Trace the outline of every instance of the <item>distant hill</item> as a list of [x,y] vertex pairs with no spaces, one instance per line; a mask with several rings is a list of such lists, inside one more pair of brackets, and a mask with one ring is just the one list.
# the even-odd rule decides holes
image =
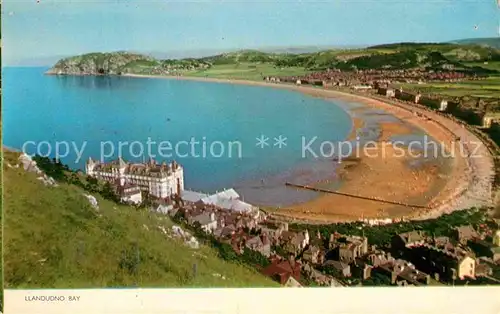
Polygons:
[[470,44],[477,45],[486,46],[498,49],[500,49],[500,37],[493,37],[489,38],[477,38],[465,39],[453,41],[450,43],[461,44]]
[[34,173],[24,171],[22,167],[12,168],[6,164],[16,165],[18,153],[4,152],[3,176],[4,180],[3,203],[5,212],[4,229],[4,280],[6,288],[89,288],[134,287],[275,287],[279,285],[246,265],[223,260],[216,249],[203,245],[198,249],[189,248],[182,241],[164,234],[161,229],[170,230],[173,223],[168,217],[132,207],[114,203],[94,193],[100,208],[95,210],[84,195],[85,191],[75,185],[62,183],[58,187],[44,185]]
[[260,51],[251,49],[222,53],[200,58],[168,59],[164,60],[141,54],[125,52],[101,53],[92,53],[60,60],[48,73],[53,74],[124,74],[128,73],[141,74],[168,75],[177,74],[188,75],[193,72],[198,75],[209,68],[228,67],[244,64],[255,68],[259,65],[266,64],[275,69],[278,76],[280,69],[288,68],[301,68],[305,71],[318,71],[330,68],[335,68],[344,70],[365,69],[400,69],[423,68],[435,70],[452,69],[471,70],[469,64],[476,64],[476,70],[482,71],[477,64],[492,61],[500,61],[500,49],[471,43],[457,44],[453,43],[418,43],[407,42],[403,43],[394,43],[354,49],[327,49],[319,51],[305,52],[290,50]]

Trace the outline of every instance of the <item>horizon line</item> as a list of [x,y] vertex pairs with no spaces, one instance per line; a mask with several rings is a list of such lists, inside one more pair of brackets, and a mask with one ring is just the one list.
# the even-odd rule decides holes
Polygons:
[[[383,45],[400,44],[404,43],[439,44],[452,44],[462,41],[488,39],[500,39],[500,35],[493,37],[477,37],[465,38],[443,41],[398,41],[368,44],[331,44],[275,46],[249,47],[231,48],[210,48],[188,49],[168,50],[164,51],[158,50],[152,50],[118,49],[108,50],[79,52],[74,54],[36,57],[29,59],[21,59],[11,63],[2,61],[2,68],[7,67],[36,67],[49,66],[61,59],[93,53],[113,53],[122,52],[142,54],[150,56],[153,54],[179,54],[179,56],[166,58],[167,59],[181,60],[187,58],[201,58],[214,56],[226,53],[249,50],[273,53],[271,50],[315,49],[317,49],[317,52],[332,49],[360,49]],[[295,52],[273,52],[278,54],[291,53]],[[315,52],[309,51],[307,52],[297,52],[297,54]],[[200,54],[196,56],[189,55],[191,54]],[[41,60],[51,60],[50,62]],[[157,59],[166,59],[160,58],[154,57]]]

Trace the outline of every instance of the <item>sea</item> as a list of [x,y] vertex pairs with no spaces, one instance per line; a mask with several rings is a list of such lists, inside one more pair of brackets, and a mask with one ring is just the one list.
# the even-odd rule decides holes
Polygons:
[[338,100],[330,100],[309,96],[296,91],[265,87],[203,81],[108,76],[45,76],[46,67],[7,67],[2,69],[3,117],[3,145],[24,150],[28,153],[57,157],[72,168],[83,170],[88,157],[109,161],[121,156],[127,161],[142,162],[153,158],[158,162],[175,160],[184,167],[185,189],[213,193],[228,188],[235,188],[245,201],[264,206],[285,206],[309,200],[317,196],[315,192],[286,188],[285,182],[304,184],[333,178],[338,163],[332,160],[337,152],[335,144],[345,140],[351,131],[352,123],[349,113],[345,109],[350,105]]

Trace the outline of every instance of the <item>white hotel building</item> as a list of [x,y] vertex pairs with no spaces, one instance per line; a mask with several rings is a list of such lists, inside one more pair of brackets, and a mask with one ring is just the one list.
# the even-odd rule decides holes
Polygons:
[[183,168],[174,161],[168,164],[165,162],[161,163],[157,163],[152,159],[146,163],[130,163],[126,162],[121,158],[108,163],[103,163],[89,159],[86,164],[85,170],[87,175],[109,182],[113,184],[118,183],[119,186],[138,186],[141,191],[150,193],[148,194],[162,199],[176,194],[180,194],[184,189],[184,183]]

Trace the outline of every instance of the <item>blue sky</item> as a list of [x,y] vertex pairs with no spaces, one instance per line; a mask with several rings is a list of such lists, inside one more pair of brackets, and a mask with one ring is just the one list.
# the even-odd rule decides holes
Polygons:
[[2,9],[3,65],[38,63],[53,58],[96,51],[128,50],[146,52],[197,51],[208,49],[221,51],[248,48],[324,45],[334,46],[375,44],[404,41],[418,41],[433,42],[475,37],[498,37],[499,27],[499,11],[495,0],[328,0],[310,1],[306,0],[226,1],[112,0],[42,0],[37,4],[36,0],[4,0]]

